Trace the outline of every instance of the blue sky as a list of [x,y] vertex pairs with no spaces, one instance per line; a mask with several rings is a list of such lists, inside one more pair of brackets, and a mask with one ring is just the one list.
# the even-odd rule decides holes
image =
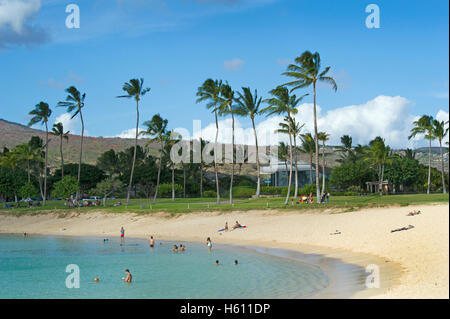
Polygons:
[[[270,89],[289,80],[280,74],[285,71],[287,64],[305,50],[319,51],[323,66],[330,66],[339,88],[337,93],[322,84],[318,90],[318,101],[322,118],[318,130],[327,130],[329,122],[333,142],[338,142],[340,134],[348,131],[357,142],[365,143],[377,135],[386,136],[388,142],[397,147],[409,145],[405,139],[412,119],[419,115],[426,114],[448,119],[449,91],[448,1],[405,1],[266,0],[90,0],[78,1],[0,0],[0,118],[26,124],[29,118],[28,113],[38,101],[47,101],[52,107],[65,98],[64,88],[74,85],[87,95],[84,113],[88,134],[94,136],[115,136],[135,126],[135,111],[133,101],[114,98],[122,93],[121,88],[124,82],[136,77],[143,77],[151,90],[141,101],[141,123],[157,112],[169,120],[170,127],[185,127],[191,130],[193,119],[201,120],[204,128],[215,120],[203,104],[195,104],[197,87],[208,77],[226,80],[236,89],[248,85],[266,98]],[[80,7],[81,24],[79,29],[67,29],[65,7],[74,2]],[[366,16],[365,8],[372,2],[380,7],[380,29],[368,29],[365,24]],[[64,109],[54,107],[53,119],[63,119]],[[298,120],[310,123],[307,104]],[[251,124],[242,118],[239,124],[245,131]],[[270,124],[265,117],[257,120],[261,127]],[[67,123],[75,132],[77,123]],[[356,126],[349,122],[350,117],[360,124]],[[18,3],[28,5],[17,8],[11,5]],[[18,25],[22,26],[21,33],[13,28]],[[305,103],[312,103],[312,98],[306,98]],[[367,114],[360,120],[357,114]]]

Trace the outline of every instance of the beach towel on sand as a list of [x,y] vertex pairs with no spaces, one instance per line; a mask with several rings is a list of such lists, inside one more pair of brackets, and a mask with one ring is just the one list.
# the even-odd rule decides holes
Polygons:
[[414,228],[414,226],[412,225],[408,225],[408,227],[403,227],[396,229],[390,231],[392,232],[390,233],[399,231],[408,230]]

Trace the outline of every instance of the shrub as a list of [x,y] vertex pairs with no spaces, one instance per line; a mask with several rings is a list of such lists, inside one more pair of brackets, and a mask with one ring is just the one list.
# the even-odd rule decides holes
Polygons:
[[216,191],[210,190],[205,191],[203,193],[203,197],[212,198],[213,198],[217,197],[217,195]]
[[63,179],[59,181],[54,184],[54,189],[52,195],[56,198],[67,198],[76,193],[79,189],[79,187],[78,182],[76,177],[70,175],[66,175]]
[[240,198],[238,197],[244,198],[248,198],[254,195],[255,195],[256,191],[253,187],[239,186],[235,187],[233,187],[233,197],[235,197]]
[[35,187],[33,183],[29,182],[28,182],[20,188],[18,192],[21,197],[25,199],[26,198],[31,198],[39,196],[39,192],[37,188]]
[[[172,195],[172,184],[168,183],[164,184],[161,184],[159,185],[158,194],[160,197],[171,197]],[[175,191],[175,195],[183,193],[183,188],[181,185],[177,184],[175,184],[174,187]]]

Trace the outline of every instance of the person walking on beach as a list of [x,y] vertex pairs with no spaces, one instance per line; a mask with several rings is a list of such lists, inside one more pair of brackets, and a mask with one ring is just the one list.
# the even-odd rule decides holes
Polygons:
[[127,283],[131,283],[132,281],[132,276],[129,270],[127,269],[125,270],[126,276],[127,277],[122,277],[122,281],[123,280]]
[[212,245],[212,243],[210,237],[208,237],[206,241],[207,246],[209,251],[211,251]]
[[122,226],[120,231],[121,235],[121,243],[125,242],[124,241],[124,235],[125,231],[123,226]]

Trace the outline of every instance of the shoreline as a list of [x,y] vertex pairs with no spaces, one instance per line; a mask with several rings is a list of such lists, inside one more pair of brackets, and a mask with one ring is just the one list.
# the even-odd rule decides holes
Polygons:
[[[54,235],[93,236],[116,236],[122,224],[126,230],[126,237],[147,238],[151,234],[158,240],[202,242],[209,236],[214,243],[244,247],[256,247],[263,251],[270,249],[281,249],[308,255],[318,255],[366,268],[368,264],[376,264],[380,271],[380,288],[366,289],[355,294],[350,298],[448,298],[448,203],[435,205],[417,205],[413,207],[375,208],[340,214],[320,213],[298,213],[270,211],[195,213],[169,218],[161,214],[141,215],[133,213],[109,214],[104,212],[70,213],[63,217],[58,217],[56,213],[15,216],[0,214],[0,233],[22,233]],[[243,230],[236,230],[225,233],[216,233],[226,219],[231,225],[236,219],[249,227]],[[409,224],[415,225],[415,229],[390,234],[390,229]],[[421,210],[423,214],[416,216],[406,216],[407,212],[416,209]],[[335,230],[339,230],[341,234],[331,235]]]

